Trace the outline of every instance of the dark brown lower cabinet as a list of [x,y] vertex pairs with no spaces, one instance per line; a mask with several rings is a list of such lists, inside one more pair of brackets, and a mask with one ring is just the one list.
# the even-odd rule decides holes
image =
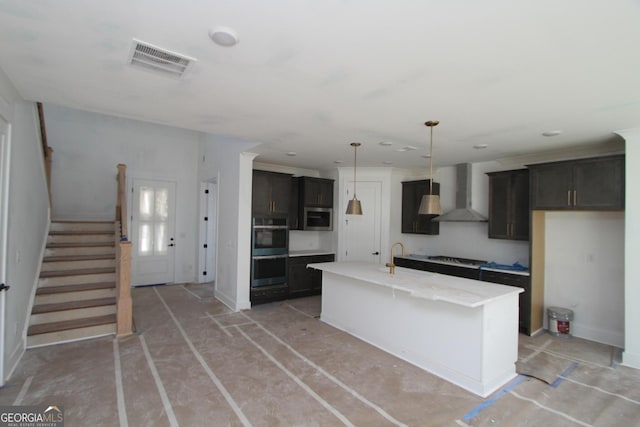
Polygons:
[[516,286],[525,290],[519,294],[519,331],[527,335],[531,335],[531,293],[530,276],[526,275],[482,269],[445,264],[399,257],[395,257],[394,262],[396,266],[437,273],[494,283],[512,286]]
[[520,332],[530,335],[531,333],[531,295],[530,276],[524,275],[513,274],[502,272],[482,270],[479,279],[486,282],[515,286],[524,289],[524,292],[519,294],[519,328]]
[[321,293],[322,285],[322,272],[318,270],[307,268],[308,264],[327,262],[333,262],[335,258],[334,254],[326,254],[322,255],[300,256],[289,257],[289,270],[288,274],[289,292],[289,297],[299,297],[311,295],[316,295]]

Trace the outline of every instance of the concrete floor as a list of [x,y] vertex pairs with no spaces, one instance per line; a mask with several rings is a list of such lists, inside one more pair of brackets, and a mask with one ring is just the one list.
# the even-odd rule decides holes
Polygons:
[[640,371],[615,364],[616,349],[574,338],[563,339],[544,334],[536,338],[520,336],[520,358],[547,357],[571,366],[552,386],[535,378],[519,376],[501,391],[483,399],[318,321],[321,299],[312,297],[258,306],[248,312],[234,313],[212,297],[212,288],[201,285],[177,285],[134,289],[134,315],[138,334],[119,340],[107,338],[28,350],[5,388],[0,389],[0,405],[63,405],[67,426],[241,426],[331,426],[342,425],[369,426],[575,426],[640,426]]

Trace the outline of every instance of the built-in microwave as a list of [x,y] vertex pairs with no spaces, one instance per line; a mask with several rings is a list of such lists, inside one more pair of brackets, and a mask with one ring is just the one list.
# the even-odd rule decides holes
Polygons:
[[332,219],[333,209],[328,208],[304,207],[303,216],[303,224],[302,228],[305,230],[313,230],[328,231],[333,229]]

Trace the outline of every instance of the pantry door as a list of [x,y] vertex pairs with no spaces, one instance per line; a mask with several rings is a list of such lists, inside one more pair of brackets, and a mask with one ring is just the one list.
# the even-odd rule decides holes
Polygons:
[[[362,211],[362,215],[345,215],[344,236],[344,261],[363,261],[375,263],[381,263],[381,190],[382,186],[381,182],[373,181],[364,181],[362,182],[357,182],[357,198],[361,201]],[[346,200],[353,197],[350,192],[353,187],[353,182],[348,183]]]
[[133,194],[131,226],[132,230],[132,282],[134,286],[170,283],[174,282],[175,244],[174,232],[175,228],[175,200],[176,184],[172,181],[162,181],[134,179],[132,190]]

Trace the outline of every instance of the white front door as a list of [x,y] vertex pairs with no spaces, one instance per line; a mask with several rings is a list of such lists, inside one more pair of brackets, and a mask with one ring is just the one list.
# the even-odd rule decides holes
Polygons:
[[[369,181],[357,182],[357,197],[361,202],[363,215],[345,215],[344,241],[345,255],[344,261],[364,261],[376,263],[380,263],[381,207],[381,190],[382,186],[381,182]],[[353,183],[348,183],[347,200],[352,198]]]
[[133,201],[131,205],[132,217],[131,227],[132,231],[132,284],[137,285],[145,285],[170,283],[174,282],[175,246],[174,232],[175,210],[175,182],[133,179]]
[[0,386],[4,385],[5,379],[4,359],[5,343],[6,309],[6,300],[7,288],[5,288],[6,282],[7,221],[8,203],[9,159],[10,135],[8,122],[0,115],[0,285],[4,289],[0,291]]

